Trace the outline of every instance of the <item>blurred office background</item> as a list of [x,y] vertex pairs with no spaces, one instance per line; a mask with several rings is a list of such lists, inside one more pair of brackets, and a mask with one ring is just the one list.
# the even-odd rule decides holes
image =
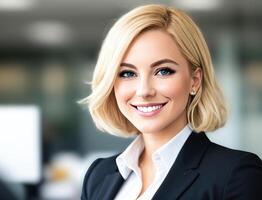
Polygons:
[[168,0],[158,1],[136,0],[73,0],[0,0],[0,154],[0,176],[10,192],[22,199],[79,199],[83,177],[86,170],[90,164],[96,157],[105,156],[121,151],[130,143],[131,139],[124,139],[113,137],[97,131],[87,111],[76,102],[90,93],[90,87],[85,83],[91,80],[92,73],[99,49],[104,37],[114,21],[125,12],[139,5],[150,3],[161,3],[178,7],[187,11],[201,28],[205,36],[211,52],[216,72],[220,83],[226,95],[231,112],[229,120],[226,126],[215,133],[208,135],[212,140],[229,147],[255,152],[262,158],[262,37],[262,0]]

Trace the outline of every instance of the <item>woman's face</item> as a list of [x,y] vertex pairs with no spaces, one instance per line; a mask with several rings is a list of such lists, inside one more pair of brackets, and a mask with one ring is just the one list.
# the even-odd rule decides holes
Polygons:
[[200,74],[199,70],[196,75],[191,75],[187,61],[182,55],[178,47],[171,36],[166,32],[159,30],[151,30],[145,32],[140,35],[132,42],[121,63],[119,71],[114,87],[114,91],[118,106],[123,115],[142,133],[162,133],[170,131],[173,132],[182,128],[187,124],[186,108],[190,93],[193,89],[197,89],[195,86],[199,80]]

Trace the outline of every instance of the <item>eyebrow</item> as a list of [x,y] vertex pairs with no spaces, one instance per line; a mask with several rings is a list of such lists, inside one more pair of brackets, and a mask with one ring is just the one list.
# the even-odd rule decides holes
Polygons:
[[[171,63],[176,65],[180,65],[175,61],[170,59],[162,59],[157,61],[156,61],[151,64],[150,67],[152,68],[165,63]],[[128,63],[124,63],[124,62],[120,64],[120,66],[124,66],[136,69],[136,66],[132,64]]]

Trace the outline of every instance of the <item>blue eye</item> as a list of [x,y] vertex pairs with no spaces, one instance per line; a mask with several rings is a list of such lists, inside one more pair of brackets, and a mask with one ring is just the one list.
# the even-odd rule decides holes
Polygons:
[[156,73],[156,75],[165,76],[170,75],[174,73],[175,73],[175,71],[169,68],[163,68],[159,69]]
[[136,76],[134,72],[130,71],[125,71],[127,70],[123,71],[119,73],[119,77],[128,78],[135,77]]

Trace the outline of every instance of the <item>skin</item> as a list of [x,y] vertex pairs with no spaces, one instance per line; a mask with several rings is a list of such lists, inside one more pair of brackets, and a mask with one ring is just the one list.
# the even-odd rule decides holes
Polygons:
[[[152,153],[175,136],[187,123],[187,114],[186,110],[191,90],[197,91],[201,83],[202,73],[200,67],[192,73],[187,61],[183,56],[173,38],[166,32],[162,30],[150,30],[141,34],[132,42],[123,59],[120,68],[118,76],[114,85],[114,91],[118,106],[120,110],[123,114],[141,133],[145,144],[145,148],[140,157],[139,164],[142,174],[142,179],[143,185],[141,195],[153,181],[155,170],[151,159]],[[146,114],[138,110],[136,106],[161,105],[163,105],[160,110],[151,112]]]

